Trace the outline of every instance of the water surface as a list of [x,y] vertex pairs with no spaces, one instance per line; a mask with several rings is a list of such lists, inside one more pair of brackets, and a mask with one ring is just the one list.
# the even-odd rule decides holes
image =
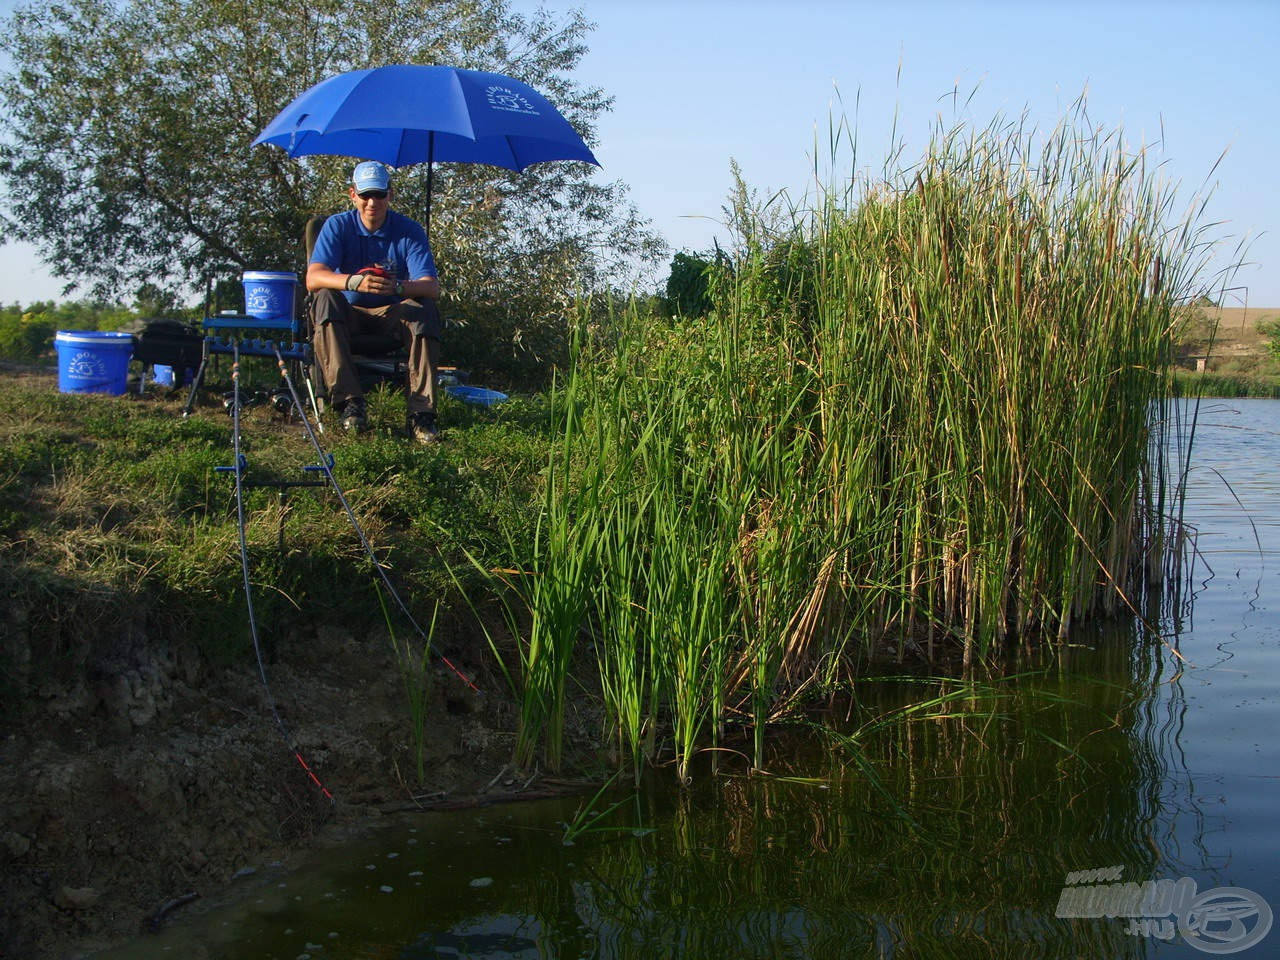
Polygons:
[[[1272,731],[1279,726],[1280,532],[1280,401],[1209,401],[1201,409],[1185,518],[1198,531],[1191,597],[1159,614],[1160,637],[1129,621],[1080,638],[1064,658],[1023,678],[992,684],[960,718],[923,720],[833,747],[799,735],[776,737],[766,776],[752,776],[728,754],[714,777],[705,766],[687,790],[661,770],[640,790],[409,817],[367,839],[318,853],[305,868],[278,874],[266,869],[234,883],[225,906],[190,913],[160,935],[103,956],[211,958],[513,958],[1200,957],[1207,953],[1168,926],[1138,926],[1125,918],[1056,916],[1070,872],[1107,869],[1124,881],[1192,880],[1199,892],[1234,886],[1280,910],[1280,847],[1275,810],[1280,767]],[[899,682],[860,690],[861,702],[886,708],[947,692],[945,685]],[[1279,930],[1239,955],[1269,957],[1280,952]],[[867,758],[879,781],[864,776],[858,756]]]

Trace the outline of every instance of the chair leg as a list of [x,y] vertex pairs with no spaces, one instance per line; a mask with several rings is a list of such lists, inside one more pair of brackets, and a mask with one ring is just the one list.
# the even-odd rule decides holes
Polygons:
[[319,431],[324,433],[324,426],[322,416],[324,405],[323,399],[319,396],[315,388],[315,364],[301,362],[299,366],[301,378],[305,386],[308,400]]
[[182,413],[183,418],[188,417],[193,411],[197,394],[202,382],[210,356],[209,342],[207,337],[202,347],[202,357],[198,368],[193,378],[186,403]]

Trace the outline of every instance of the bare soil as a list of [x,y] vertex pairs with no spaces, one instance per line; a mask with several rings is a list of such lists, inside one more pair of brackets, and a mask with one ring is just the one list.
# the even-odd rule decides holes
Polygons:
[[1193,327],[1194,337],[1184,345],[1183,355],[1187,357],[1206,356],[1209,371],[1238,367],[1253,369],[1267,356],[1266,338],[1258,329],[1259,323],[1280,321],[1280,308],[1202,308],[1203,319]]
[[[409,701],[390,644],[383,636],[357,637],[333,628],[285,638],[266,673],[281,717],[300,759],[273,717],[256,666],[214,667],[180,642],[157,647],[136,636],[110,641],[85,624],[86,671],[69,682],[46,684],[0,739],[0,951],[3,958],[77,958],[154,929],[180,904],[215,891],[243,871],[293,857],[325,834],[372,825],[385,814],[434,806],[491,802],[529,777],[502,776],[512,753],[512,710],[502,697],[476,693],[450,672],[433,670],[425,709],[424,780],[418,783]],[[460,668],[475,669],[481,689],[501,691],[501,681],[482,672],[477,646],[450,650]],[[304,761],[332,796],[332,801],[308,774]],[[10,630],[5,642],[12,648],[21,632]]]

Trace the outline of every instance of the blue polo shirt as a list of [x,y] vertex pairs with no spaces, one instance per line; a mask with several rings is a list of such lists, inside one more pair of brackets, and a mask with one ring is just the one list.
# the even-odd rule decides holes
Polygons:
[[[364,226],[357,210],[352,209],[328,217],[322,227],[312,252],[311,262],[322,264],[340,273],[353,273],[367,266],[381,265],[391,271],[393,277],[401,282],[436,276],[436,269],[425,232],[418,222],[393,210],[388,210],[385,221],[377,231],[370,232]],[[346,290],[345,297],[354,305],[373,307],[397,302],[397,298],[371,295]]]

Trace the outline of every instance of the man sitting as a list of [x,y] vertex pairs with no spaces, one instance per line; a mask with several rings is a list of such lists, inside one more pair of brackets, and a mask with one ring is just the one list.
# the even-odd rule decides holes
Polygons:
[[409,435],[426,444],[438,439],[435,394],[442,325],[437,305],[441,290],[427,236],[420,223],[391,209],[392,191],[389,172],[383,164],[370,161],[356,165],[348,192],[354,208],[328,217],[319,233],[306,272],[306,286],[311,295],[312,344],[331,402],[340,414],[343,428],[359,432],[368,427],[365,398],[351,355],[351,335],[375,331],[399,340],[408,350],[407,414]]

